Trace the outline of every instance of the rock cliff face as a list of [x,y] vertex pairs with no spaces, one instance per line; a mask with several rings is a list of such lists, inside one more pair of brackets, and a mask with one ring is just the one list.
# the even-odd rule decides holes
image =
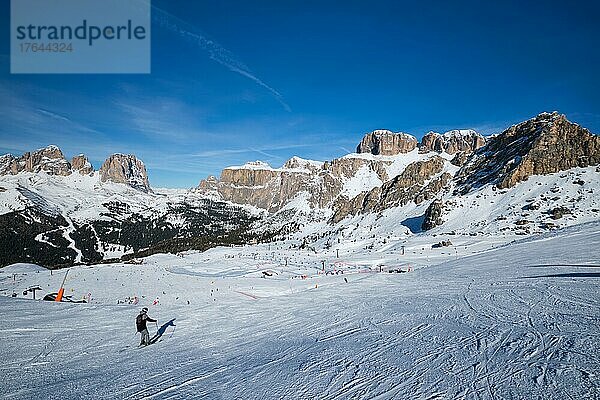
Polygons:
[[[226,168],[218,179],[210,177],[200,182],[198,190],[218,193],[223,199],[237,203],[248,204],[274,212],[281,210],[291,201],[303,193],[309,206],[315,208],[330,208],[334,210],[333,220],[338,221],[349,215],[367,212],[377,212],[413,201],[420,203],[430,199],[443,188],[447,186],[452,176],[448,173],[442,174],[445,165],[450,163],[443,158],[423,153],[436,152],[457,153],[457,162],[464,162],[468,154],[481,146],[485,141],[482,136],[472,130],[450,131],[443,135],[430,133],[424,140],[417,155],[416,150],[419,145],[415,137],[404,133],[397,133],[387,130],[377,130],[365,135],[357,147],[357,155],[352,155],[320,163],[295,157],[289,160],[280,168],[272,168],[266,164],[258,162],[249,163],[241,167]],[[418,159],[400,172],[390,166],[403,157],[407,157],[411,160]],[[411,155],[406,154],[416,151]]]
[[260,162],[255,162],[253,163],[249,163],[241,168],[232,167],[223,169],[220,177],[220,181],[231,185],[253,187],[266,185],[270,180],[278,176],[280,172],[271,168],[268,164]]
[[376,155],[394,155],[407,153],[413,150],[418,146],[421,153],[425,153],[433,151],[438,153],[445,152],[452,155],[459,152],[470,153],[485,145],[486,141],[485,138],[474,130],[467,129],[465,130],[452,130],[442,134],[431,132],[427,133],[419,144],[414,136],[404,133],[397,133],[387,130],[377,130],[367,134],[363,138],[357,148],[357,153],[368,153]]
[[110,181],[116,183],[122,183],[144,192],[151,192],[146,169],[144,163],[133,155],[117,154],[113,154],[106,160],[100,169],[100,178],[102,182]]
[[[490,139],[485,146],[465,158],[464,153],[458,153],[452,163],[462,166],[454,178],[454,190],[445,192],[442,200],[432,202],[426,212],[422,228],[428,230],[445,223],[445,216],[452,211],[457,198],[483,186],[492,185],[494,189],[508,189],[535,175],[545,175],[569,170],[575,167],[586,167],[600,164],[600,137],[569,121],[564,116],[554,112],[540,114],[529,120],[510,127],[500,134]],[[554,219],[560,218],[564,215],[554,209],[547,211]],[[534,204],[523,207],[523,212],[527,213],[539,207]],[[523,217],[515,225],[527,226],[530,222]],[[540,202],[545,202],[550,197],[540,196]],[[560,188],[550,189],[550,193],[560,192]],[[477,198],[482,194],[472,193]],[[577,180],[573,183],[584,185]]]
[[423,137],[419,147],[420,151],[424,153],[432,151],[439,152],[445,152],[451,155],[460,152],[471,153],[485,145],[485,138],[475,131],[473,130],[454,130],[444,133],[443,135],[435,132],[430,132]]
[[52,175],[67,176],[74,172],[78,172],[81,174],[89,174],[93,172],[93,168],[87,157],[83,155],[75,156],[70,162],[66,160],[61,150],[57,146],[51,145],[45,148],[39,149],[33,152],[27,152],[18,158],[10,154],[0,157],[0,175],[15,175],[21,172],[30,172],[34,173],[43,172]]
[[198,187],[199,191],[216,191],[218,186],[219,181],[218,180],[214,175],[210,175],[205,179],[201,181]]
[[312,162],[295,158],[290,160],[281,168],[275,169],[265,164],[251,163],[241,167],[226,168],[217,181],[213,176],[201,182],[198,190],[217,192],[223,199],[237,203],[250,204],[274,212],[279,211],[298,196],[303,195],[310,208],[331,208],[333,212],[332,221],[336,222],[350,215],[372,212],[379,212],[392,207],[401,206],[413,201],[418,204],[431,199],[440,191],[447,186],[452,174],[443,171],[450,161],[438,156],[420,156],[415,153],[413,157],[421,158],[421,160],[410,163],[397,175],[390,176],[393,160],[358,156],[348,156],[323,163]]
[[283,166],[283,168],[290,169],[298,169],[307,170],[313,172],[317,172],[323,168],[324,164],[323,162],[318,162],[310,160],[303,159],[299,157],[295,156],[286,162]]
[[5,155],[0,158],[0,174],[5,175],[9,174],[14,175],[20,172],[33,172],[31,173],[45,172],[52,175],[58,175],[65,176],[71,174],[71,164],[65,159],[63,154],[59,148],[53,145],[31,152],[24,153],[21,157],[17,158],[9,154]]
[[448,184],[452,174],[442,172],[447,161],[437,155],[427,160],[414,162],[406,167],[401,174],[386,182],[381,186],[360,194],[352,199],[339,198],[335,205],[333,222],[337,222],[349,215],[355,215],[360,213],[379,212],[389,208],[401,206],[413,201],[417,204],[432,198]]
[[[377,130],[365,135],[357,147],[358,156],[350,155],[322,163],[294,157],[286,162],[281,168],[272,168],[266,164],[258,162],[249,163],[241,167],[231,167],[223,170],[219,179],[210,177],[200,182],[198,190],[218,193],[223,199],[237,203],[248,204],[274,212],[278,211],[304,191],[310,207],[334,207],[336,220],[357,212],[378,211],[415,199],[420,202],[430,198],[431,193],[439,191],[450,180],[450,175],[438,176],[424,188],[422,175],[429,179],[439,173],[446,161],[440,157],[418,156],[424,161],[411,164],[400,178],[390,182],[401,170],[390,176],[390,166],[397,158],[416,150],[419,144],[415,136],[384,130]],[[484,138],[473,130],[449,131],[445,135],[430,134],[421,146],[421,153],[432,151],[462,154],[462,162],[469,153],[484,143]],[[366,186],[360,188],[361,183]]]
[[402,153],[407,153],[415,149],[418,144],[417,140],[414,136],[404,133],[397,133],[387,130],[376,130],[365,135],[357,148],[357,153],[370,153],[376,155],[394,155]]
[[[70,162],[66,160],[61,150],[57,146],[52,145],[32,152],[27,152],[18,158],[10,154],[5,155],[0,157],[0,175],[15,175],[21,172],[30,172],[35,173],[44,172],[51,175],[66,176],[76,172],[82,175],[89,175],[94,172],[94,168],[86,156],[82,154],[72,158]],[[100,178],[102,182],[108,181],[125,184],[144,192],[151,192],[146,169],[144,163],[133,155],[114,154],[105,161],[100,170]]]
[[10,154],[6,154],[0,157],[0,175],[16,175],[19,171],[19,167],[17,158]]
[[381,161],[355,157],[346,157],[322,163],[302,159],[295,157],[286,162],[281,168],[271,168],[268,164],[256,162],[249,163],[240,167],[231,167],[223,170],[219,179],[210,177],[200,182],[198,189],[202,191],[217,192],[223,199],[237,203],[252,205],[273,212],[278,211],[301,193],[306,193],[306,200],[311,207],[326,207],[344,190],[344,182],[356,175],[361,168],[369,171],[380,180],[387,180],[387,174],[385,168],[391,161]]
[[567,120],[565,116],[555,113],[542,113],[529,120],[511,127],[489,141],[487,145],[470,157],[457,174],[457,182],[463,192],[488,184],[494,184],[499,188],[509,188],[533,175],[544,175],[566,170],[575,167],[583,167],[600,164],[600,137],[591,133],[586,129]]
[[58,175],[65,176],[71,174],[70,165],[59,148],[52,145],[36,151],[32,153],[28,152],[22,155],[20,162],[24,165],[23,170],[27,172],[39,172],[43,171],[53,175]]
[[424,215],[424,219],[421,228],[424,230],[429,230],[434,228],[440,225],[444,222],[442,218],[443,212],[443,204],[441,200],[434,200],[427,209]]
[[81,154],[72,158],[71,163],[71,169],[78,172],[83,175],[87,175],[92,173],[94,171],[93,167],[85,155]]

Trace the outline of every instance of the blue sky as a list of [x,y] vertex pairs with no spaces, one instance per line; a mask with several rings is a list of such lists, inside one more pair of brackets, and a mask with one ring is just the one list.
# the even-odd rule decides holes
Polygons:
[[[59,145],[67,156],[86,153],[97,169],[111,152],[136,153],[147,165],[152,186],[192,187],[209,174],[217,175],[223,167],[259,159],[278,166],[293,155],[324,161],[351,152],[365,132],[381,128],[407,132],[419,137],[430,130],[443,131],[456,128],[473,128],[488,135],[544,111],[558,110],[595,133],[600,133],[600,23],[600,2],[448,1],[413,2],[395,1],[153,1],[152,73],[148,75],[11,75],[9,55],[9,0],[0,0],[1,39],[0,44],[0,152],[18,154],[50,144]],[[160,22],[166,19],[179,33]]]

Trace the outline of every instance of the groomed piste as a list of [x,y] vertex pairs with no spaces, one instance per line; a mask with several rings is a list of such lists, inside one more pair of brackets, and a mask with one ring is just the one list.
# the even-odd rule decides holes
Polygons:
[[[0,397],[10,399],[48,398],[133,399],[201,398],[367,398],[386,399],[409,398],[538,398],[542,399],[597,398],[600,385],[598,350],[600,256],[588,250],[600,246],[600,223],[593,222],[503,244],[481,238],[454,243],[461,251],[424,250],[417,235],[406,247],[404,257],[396,250],[351,255],[324,273],[318,255],[289,249],[288,244],[217,248],[204,252],[152,256],[140,263],[71,267],[64,292],[76,299],[91,294],[89,303],[82,304],[36,301],[0,296],[2,377]],[[58,288],[66,270],[50,271],[21,265],[8,267],[0,271],[0,289],[8,296],[14,289],[36,284],[49,291]],[[151,335],[161,333],[156,343],[139,349],[133,320],[143,305],[159,323],[149,325]],[[403,274],[388,271],[409,268],[402,260],[412,257],[414,270]]]

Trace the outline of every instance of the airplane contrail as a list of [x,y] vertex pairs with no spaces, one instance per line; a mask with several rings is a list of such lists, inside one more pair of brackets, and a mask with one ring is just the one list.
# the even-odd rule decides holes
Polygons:
[[234,72],[251,80],[271,93],[278,102],[283,106],[286,111],[291,112],[291,108],[285,101],[283,97],[277,90],[270,86],[253,74],[251,70],[232,53],[216,42],[205,37],[196,27],[156,6],[152,6],[152,19],[162,26],[178,34],[183,38],[198,45],[208,53],[210,59],[224,66]]

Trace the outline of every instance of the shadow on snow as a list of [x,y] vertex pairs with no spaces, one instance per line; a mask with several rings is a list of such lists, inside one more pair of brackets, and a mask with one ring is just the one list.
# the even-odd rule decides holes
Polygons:
[[156,334],[150,339],[150,344],[153,344],[159,340],[164,334],[169,326],[172,326],[174,330],[175,328],[175,323],[174,325],[175,318],[172,319],[164,324],[158,329]]

